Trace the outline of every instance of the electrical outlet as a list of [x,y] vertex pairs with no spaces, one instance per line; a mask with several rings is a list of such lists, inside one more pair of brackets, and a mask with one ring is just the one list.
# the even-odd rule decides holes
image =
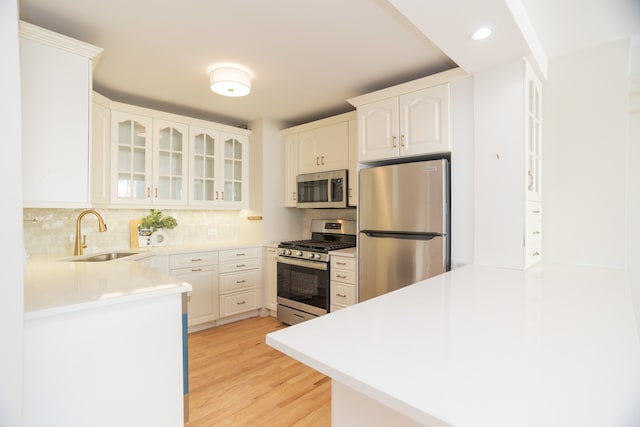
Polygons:
[[207,232],[209,236],[215,236],[219,233],[218,232],[217,228],[208,228]]

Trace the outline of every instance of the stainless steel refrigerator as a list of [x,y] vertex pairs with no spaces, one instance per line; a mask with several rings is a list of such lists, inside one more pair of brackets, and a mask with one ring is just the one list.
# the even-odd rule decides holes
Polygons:
[[450,211],[449,162],[445,159],[381,166],[361,170],[359,177],[359,239],[358,243],[359,263],[359,302],[363,301],[450,270]]

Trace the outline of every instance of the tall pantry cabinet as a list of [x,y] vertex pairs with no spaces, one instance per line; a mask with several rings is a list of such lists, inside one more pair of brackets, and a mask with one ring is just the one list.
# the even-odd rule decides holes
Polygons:
[[541,134],[542,82],[527,60],[519,60],[474,74],[475,152],[475,264],[520,269],[528,268],[541,259],[542,221],[541,163],[542,159]]

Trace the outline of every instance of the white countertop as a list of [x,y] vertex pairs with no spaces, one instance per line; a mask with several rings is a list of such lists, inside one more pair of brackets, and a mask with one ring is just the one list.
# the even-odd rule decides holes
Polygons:
[[191,291],[191,285],[175,278],[158,272],[148,267],[125,259],[101,262],[74,262],[50,260],[28,261],[25,273],[25,316],[26,320],[129,301],[150,297]]
[[268,344],[340,382],[425,425],[465,427],[567,427],[640,426],[640,348],[628,280],[624,272],[613,269],[542,265],[523,271],[467,266],[342,310],[269,334]]
[[[166,274],[158,272],[147,266],[138,264],[135,260],[141,260],[150,256],[205,251],[222,250],[252,247],[261,247],[262,243],[242,241],[227,241],[204,245],[172,246],[113,250],[113,252],[132,252],[137,254],[116,260],[101,262],[69,262],[73,257],[56,259],[44,258],[32,258],[27,261],[25,272],[25,319],[32,319],[62,313],[168,294],[192,291],[191,285]],[[89,252],[81,257],[85,258],[97,254]]]

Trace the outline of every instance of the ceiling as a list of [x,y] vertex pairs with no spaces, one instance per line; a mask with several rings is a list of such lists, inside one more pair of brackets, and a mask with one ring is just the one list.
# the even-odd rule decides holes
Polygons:
[[[94,90],[114,100],[239,126],[261,118],[273,119],[290,126],[352,110],[346,99],[458,66],[470,72],[526,54],[531,40],[524,36],[512,16],[513,4],[523,5],[547,54],[552,56],[637,33],[640,26],[640,3],[636,0],[519,0],[420,0],[276,0],[271,2],[256,0],[183,0],[179,2],[158,2],[151,0],[19,0],[21,19],[65,35],[102,47],[104,51],[94,71]],[[227,98],[209,91],[209,70],[215,63],[241,63],[253,72],[252,94],[241,98]],[[496,28],[496,38],[483,44],[470,41],[468,34],[479,24],[489,24]]]

